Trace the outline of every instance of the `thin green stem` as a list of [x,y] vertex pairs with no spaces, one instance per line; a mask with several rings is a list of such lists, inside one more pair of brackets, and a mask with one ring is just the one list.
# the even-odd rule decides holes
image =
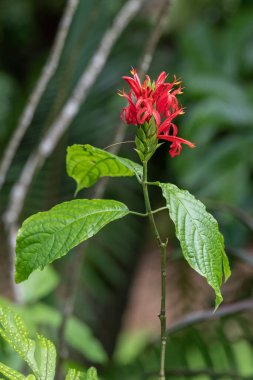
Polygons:
[[167,240],[166,242],[162,244],[160,248],[161,256],[161,308],[159,316],[160,320],[161,330],[161,343],[160,364],[160,380],[165,380],[165,363],[166,345],[167,341],[166,330],[166,278],[167,274],[166,271],[167,257],[166,253],[167,247]]
[[142,182],[145,204],[147,213],[156,238],[160,249],[161,261],[161,307],[159,316],[161,329],[161,340],[160,363],[160,367],[159,380],[166,380],[165,375],[165,367],[166,345],[167,338],[166,335],[166,276],[167,256],[166,254],[168,241],[163,242],[161,238],[157,227],[154,218],[150,203],[149,195],[148,191],[147,172],[147,163],[145,160],[143,163],[143,184]]
[[131,143],[135,143],[135,141],[133,140],[130,140],[126,141],[122,141],[114,143],[103,148],[103,150],[106,150],[112,147],[114,147],[118,145],[126,144]]
[[166,210],[167,211],[168,211],[168,207],[166,206],[159,208],[153,211],[152,210],[152,214],[158,213],[158,212]]
[[150,202],[148,190],[147,181],[147,163],[145,160],[143,163],[143,183],[142,183],[144,198],[146,210],[147,213],[152,227],[156,238],[158,241],[159,247],[161,246],[162,242],[162,241],[153,216],[151,207]]
[[[129,210],[129,213],[135,215],[142,217],[146,217],[149,216],[148,212],[144,213],[142,213],[134,211]],[[167,212],[168,208],[166,207],[167,206],[163,207],[157,209],[153,211],[150,212],[153,214],[158,213],[158,212],[166,210]]]
[[146,185],[159,186],[160,184],[160,182],[159,181],[151,182],[142,180],[144,181],[141,183],[145,183]]

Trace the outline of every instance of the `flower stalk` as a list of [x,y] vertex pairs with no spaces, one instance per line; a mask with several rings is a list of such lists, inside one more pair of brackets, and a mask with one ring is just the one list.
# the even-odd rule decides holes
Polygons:
[[148,188],[147,167],[147,163],[146,159],[143,163],[143,180],[142,184],[145,204],[147,214],[149,218],[151,226],[158,243],[160,249],[161,265],[161,306],[159,315],[160,323],[160,329],[161,333],[160,338],[161,338],[160,345],[160,365],[159,380],[165,380],[165,367],[166,345],[167,341],[166,332],[166,283],[167,271],[166,273],[167,265],[167,247],[168,239],[164,243],[162,240],[155,222],[153,214],[150,203]]
[[135,69],[131,70],[132,77],[126,76],[122,77],[130,85],[130,90],[127,94],[124,89],[118,94],[127,99],[128,105],[123,108],[121,112],[121,119],[128,124],[132,124],[137,127],[137,131],[135,139],[136,148],[135,149],[143,165],[143,178],[139,180],[143,189],[146,210],[146,214],[134,213],[140,216],[148,216],[151,225],[160,250],[161,262],[161,306],[159,315],[161,330],[161,343],[159,380],[165,380],[166,333],[166,293],[167,239],[163,241],[160,236],[153,214],[156,213],[151,208],[148,189],[148,185],[160,185],[156,182],[148,182],[147,167],[148,162],[153,155],[160,146],[159,140],[163,140],[170,143],[169,153],[171,157],[180,156],[182,149],[182,144],[194,148],[195,144],[178,136],[179,129],[173,122],[176,117],[184,113],[184,109],[179,103],[177,98],[182,92],[181,82],[174,76],[173,82],[166,82],[167,76],[166,72],[162,72],[158,77],[156,81],[151,81],[150,77],[146,74],[146,78],[142,84]]

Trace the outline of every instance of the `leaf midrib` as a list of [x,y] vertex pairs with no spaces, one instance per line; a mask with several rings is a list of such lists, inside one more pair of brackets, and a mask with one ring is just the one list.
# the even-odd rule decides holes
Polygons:
[[[87,216],[83,216],[79,218],[78,218],[66,225],[56,231],[52,232],[52,233],[44,231],[33,232],[33,233],[26,236],[22,236],[22,240],[24,241],[25,239],[38,234],[42,233],[46,233],[50,235],[51,236],[61,232],[66,228],[71,226],[73,224],[77,222],[79,222],[83,219],[96,214],[107,212],[125,212],[122,210],[117,210],[109,211],[111,210],[106,210],[102,209],[104,210],[99,210],[90,214],[85,215]],[[129,210],[125,210],[126,213]],[[38,223],[41,224],[41,221]],[[34,224],[34,221],[33,222]]]
[[[103,159],[96,163],[95,165],[91,166],[84,176],[81,177],[83,182],[83,178],[86,176],[90,176],[90,174],[97,166],[103,162],[110,160],[112,160],[116,162],[118,162],[116,158],[112,157],[107,157]],[[123,165],[125,164],[122,163],[120,164],[124,166],[124,168],[128,169],[129,173],[130,172],[132,173],[129,175],[134,175],[130,170],[130,169]],[[107,174],[107,176],[110,176],[110,174]]]
[[[217,276],[215,271],[214,273],[214,269],[212,264],[212,260],[209,260],[210,265],[212,274],[212,278],[215,278],[217,283]],[[179,202],[185,210],[187,213],[187,208],[185,206],[182,202],[180,198],[177,197],[177,198]],[[195,223],[195,219],[191,216],[192,221],[194,225],[196,231],[197,230],[200,230],[198,229],[197,228]],[[202,244],[206,246],[206,245],[203,240],[203,238],[200,233],[200,239],[201,237]],[[206,276],[204,273],[204,275],[207,279],[208,272]],[[217,286],[215,286],[215,290],[217,288],[218,290]],[[213,285],[211,284],[210,284],[211,286]],[[190,214],[189,211],[188,213]],[[210,255],[209,256],[210,258]]]

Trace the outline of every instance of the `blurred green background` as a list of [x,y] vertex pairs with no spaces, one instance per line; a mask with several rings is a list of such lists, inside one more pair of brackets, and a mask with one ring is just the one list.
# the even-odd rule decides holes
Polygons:
[[[249,0],[173,0],[169,6],[166,24],[152,60],[149,75],[154,78],[163,70],[169,73],[169,80],[175,75],[183,80],[184,94],[180,99],[187,112],[177,120],[180,130],[180,136],[196,143],[196,150],[185,149],[179,157],[171,159],[164,144],[150,163],[150,178],[171,182],[189,190],[206,204],[209,210],[216,216],[225,239],[233,274],[223,290],[227,315],[215,318],[210,311],[205,321],[194,319],[192,324],[179,324],[178,328],[169,330],[167,361],[168,379],[253,379],[253,326],[252,322],[253,260],[252,250],[253,210],[253,22],[253,2]],[[159,364],[159,348],[157,344],[159,325],[157,316],[159,308],[159,259],[147,223],[133,217],[106,227],[85,249],[81,276],[76,294],[74,315],[68,323],[65,335],[68,351],[66,363],[72,363],[81,368],[93,364],[98,367],[101,377],[106,380],[130,380],[153,379]],[[76,184],[66,175],[65,164],[66,146],[76,143],[88,143],[101,148],[111,144],[120,122],[119,112],[125,102],[116,94],[124,85],[121,77],[128,74],[131,67],[138,67],[159,6],[160,0],[148,0],[142,7],[115,44],[103,70],[71,125],[50,157],[36,174],[23,209],[20,222],[35,212],[47,209],[59,202],[72,199]],[[11,1],[0,0],[0,159],[16,125],[21,112],[39,76],[52,44],[65,3],[63,0],[46,0],[42,2],[26,0]],[[81,0],[71,26],[57,71],[47,87],[30,126],[16,154],[1,192],[0,212],[4,213],[12,186],[19,176],[29,154],[37,145],[66,102],[105,32],[125,2],[121,0]],[[18,308],[30,324],[43,332],[57,343],[62,310],[67,301],[72,262],[78,253],[74,251],[42,273],[34,274],[18,291],[20,304]],[[172,227],[168,222],[165,214],[157,221],[165,234],[170,226],[170,259],[168,265],[168,316],[170,327],[191,313],[213,308],[214,297],[203,281],[183,261]],[[131,209],[143,210],[142,196],[138,185],[131,179],[112,179],[108,184],[105,197],[113,197],[128,204]],[[22,364],[1,340],[0,360],[18,367]],[[137,160],[131,144],[122,146],[120,154]],[[153,207],[161,207],[159,194],[153,193]],[[128,127],[125,140],[133,140],[134,128]],[[82,191],[80,197],[92,196],[92,191]],[[246,305],[236,312],[236,305]]]

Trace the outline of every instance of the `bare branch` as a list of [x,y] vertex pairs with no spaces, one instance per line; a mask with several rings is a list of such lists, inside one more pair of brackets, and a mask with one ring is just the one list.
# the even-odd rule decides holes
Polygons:
[[79,0],[68,0],[61,20],[57,31],[54,43],[52,47],[51,52],[45,65],[43,68],[41,75],[34,89],[22,114],[12,137],[3,154],[2,161],[0,165],[0,190],[5,182],[7,172],[16,153],[18,147],[25,133],[30,125],[37,107],[46,88],[50,80],[53,76],[58,66],[62,51],[64,47],[66,38],[74,15],[79,3]]
[[142,78],[148,71],[150,67],[157,44],[165,27],[166,23],[168,20],[168,9],[171,3],[171,0],[163,0],[158,11],[157,16],[153,30],[148,40],[139,64],[139,73]]
[[[150,34],[144,49],[139,65],[138,70],[138,74],[142,80],[149,69],[156,48],[163,30],[168,16],[168,9],[170,4],[170,0],[165,0],[161,3],[154,26]],[[112,146],[109,150],[112,154],[117,154],[120,148],[125,136],[127,127],[125,123],[122,122],[117,126],[117,130],[113,141]],[[94,194],[94,198],[102,198],[109,179],[108,177],[100,181],[96,186]]]
[[207,206],[213,209],[220,210],[224,210],[229,212],[245,225],[248,228],[252,231],[253,231],[253,217],[247,212],[241,208],[237,206],[235,206],[225,202],[212,200],[206,200],[206,202]]
[[144,0],[128,0],[117,15],[111,27],[106,32],[100,43],[98,48],[74,89],[72,94],[63,108],[58,117],[50,127],[38,147],[29,157],[18,180],[14,185],[10,195],[10,198],[7,210],[4,216],[4,221],[9,228],[10,232],[10,244],[12,244],[15,238],[19,216],[22,209],[28,191],[36,171],[44,162],[47,157],[51,154],[61,137],[67,129],[74,118],[77,114],[88,93],[95,81],[97,77],[102,70],[114,44],[128,24],[140,8]]
[[[231,315],[243,312],[248,312],[253,310],[253,299],[249,299],[243,301],[221,307],[215,312],[215,314],[213,310],[208,310],[196,312],[189,314],[184,318],[173,324],[167,329],[167,334],[170,335],[189,327],[206,321],[217,319]],[[206,369],[200,369],[194,370],[181,368],[179,369],[172,369],[165,372],[167,376],[181,377],[182,376],[187,377],[194,378],[205,375],[219,379],[250,380],[252,376],[244,376],[231,372],[217,372],[212,370]],[[156,376],[157,372],[147,373],[147,377],[151,377]],[[154,340],[153,342],[150,344],[154,344]]]
[[173,324],[166,330],[169,335],[188,327],[207,320],[211,320],[235,314],[240,312],[244,312],[253,310],[253,299],[246,300],[221,307],[215,312],[215,314],[213,310],[208,310],[196,312],[189,314],[184,318]]
[[[161,35],[165,25],[168,15],[168,8],[170,4],[170,0],[164,0],[161,4],[160,8],[157,15],[154,26],[145,46],[145,48],[139,64],[138,72],[141,79],[145,76],[150,67],[154,53]],[[117,132],[115,136],[114,143],[115,144],[123,141],[125,134],[125,130],[126,128],[124,123],[121,123],[119,127],[117,127]],[[119,151],[120,145],[116,146],[109,151],[115,154]]]
[[253,259],[252,255],[250,251],[242,248],[226,247],[226,250],[229,255],[233,256],[246,263],[250,266],[252,267],[253,265]]

